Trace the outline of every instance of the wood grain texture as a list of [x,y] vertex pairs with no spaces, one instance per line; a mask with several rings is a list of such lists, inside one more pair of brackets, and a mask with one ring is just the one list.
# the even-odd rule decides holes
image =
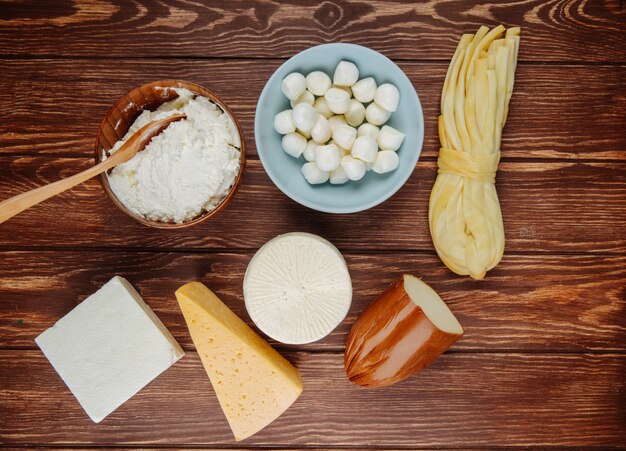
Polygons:
[[[558,445],[568,447],[588,445],[597,447],[622,446],[626,440],[626,381],[623,377],[626,361],[625,355],[593,355],[445,354],[428,369],[404,382],[384,389],[368,390],[351,385],[345,376],[341,354],[285,353],[285,356],[301,370],[305,392],[288,411],[264,431],[237,445],[241,447],[260,445],[272,447],[331,446],[361,447],[368,446],[400,447],[537,446]],[[40,351],[0,351],[0,436],[4,445],[36,443],[86,445],[221,445],[236,446],[196,353],[189,351],[185,357],[98,425],[91,423]]]
[[[184,230],[151,230],[119,212],[105,195],[99,183],[94,180],[43,203],[0,225],[0,248],[32,246],[145,248],[160,249],[256,249],[279,233],[299,230],[323,235],[342,250],[433,250],[427,222],[428,200],[436,172],[436,162],[420,162],[406,185],[394,196],[378,207],[357,214],[334,215],[315,212],[293,202],[272,185],[258,160],[248,162],[243,184],[227,209],[210,220]],[[546,163],[516,162],[500,164],[497,186],[503,213],[506,237],[506,252],[563,252],[626,253],[626,163]],[[8,197],[86,168],[93,162],[76,159],[0,157],[0,194]],[[40,224],[46,224],[45,234]]]
[[431,0],[420,2],[362,0],[358,1],[336,0],[323,1],[311,0],[279,2],[264,0],[247,0],[194,2],[183,0],[152,1],[72,1],[43,2],[25,1],[5,3],[0,11],[0,48],[3,55],[152,56],[287,57],[310,46],[328,42],[343,41],[366,45],[395,58],[414,59],[450,59],[461,33],[473,32],[482,24],[520,25],[525,38],[520,55],[521,61],[626,61],[626,13],[620,0],[529,0],[491,3],[480,0]]
[[[539,352],[610,351],[626,351],[626,257],[578,256],[506,256],[499,266],[481,283],[451,275],[436,256],[412,253],[367,255],[347,253],[346,257],[354,287],[353,302],[347,317],[326,339],[304,346],[290,346],[273,343],[281,349],[343,352],[348,333],[360,313],[383,292],[391,282],[403,273],[414,274],[432,286],[449,305],[465,329],[465,335],[453,347],[454,352],[465,352],[506,350]],[[233,311],[252,325],[243,303],[242,280],[252,253],[230,253],[204,254],[137,252],[0,252],[0,335],[0,348],[34,349],[36,337],[115,275],[121,275],[132,283],[185,349],[194,349],[173,292],[185,283],[196,280],[203,282],[218,294]]]
[[[626,8],[621,0],[521,0],[514,2],[427,0],[418,2],[370,0],[235,0],[231,1],[147,0],[0,0],[0,200],[90,167],[97,129],[108,108],[129,89],[162,78],[186,79],[208,87],[232,108],[243,127],[250,157],[242,188],[226,211],[198,226],[176,231],[151,230],[118,212],[95,179],[0,225],[0,447],[121,447],[402,448],[592,447],[596,449],[623,448],[626,443]],[[412,81],[422,101],[426,120],[423,156],[407,185],[381,206],[357,215],[329,215],[308,210],[285,197],[269,180],[255,154],[253,124],[257,99],[267,79],[286,58],[314,44],[347,41],[371,47],[396,60]],[[343,251],[353,278],[354,300],[346,320],[323,341],[303,346],[275,345],[302,371],[305,393],[280,419],[252,439],[235,444],[193,346],[173,294],[184,281],[201,280],[217,292],[231,308],[249,322],[242,300],[242,277],[253,252],[276,234],[299,230],[324,235]],[[497,183],[508,242],[503,261],[480,282],[452,275],[435,256],[427,226],[428,197],[435,178],[438,143],[436,125],[443,78],[461,33],[500,23],[521,26],[523,35],[515,89],[503,141],[503,161]],[[129,278],[188,353],[185,357],[98,426],[92,423],[35,345],[34,338],[116,274]],[[349,384],[343,369],[343,349],[349,329],[361,311],[404,271],[421,277],[441,294],[465,327],[465,336],[423,373],[385,389],[368,391]]]
[[[24,155],[91,156],[100,123],[110,106],[129,90],[144,83],[166,77],[194,81],[213,91],[233,109],[243,128],[250,156],[256,154],[253,125],[256,103],[266,81],[283,61],[279,60],[122,60],[62,60],[2,60],[0,66],[0,110],[3,120],[0,124],[0,155]],[[606,66],[602,67],[519,65],[511,108],[503,136],[503,159],[518,158],[603,159],[626,160],[626,66]],[[425,140],[422,157],[436,158],[439,150],[437,122],[441,89],[448,63],[427,63],[399,62],[400,66],[412,81],[423,105],[425,120]]]

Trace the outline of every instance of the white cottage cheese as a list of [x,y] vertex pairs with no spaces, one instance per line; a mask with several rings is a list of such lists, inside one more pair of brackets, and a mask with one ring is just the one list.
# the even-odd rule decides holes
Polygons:
[[108,176],[110,185],[117,198],[129,209],[139,215],[154,220],[181,223],[192,219],[205,211],[212,211],[230,190],[239,172],[241,143],[237,129],[231,117],[208,99],[198,96],[185,89],[176,89],[179,98],[161,105],[155,112],[145,111],[136,119],[123,139],[117,142],[110,153],[115,151],[134,133],[149,122],[181,112],[187,115],[187,119],[180,120],[172,123],[129,161],[115,167]]

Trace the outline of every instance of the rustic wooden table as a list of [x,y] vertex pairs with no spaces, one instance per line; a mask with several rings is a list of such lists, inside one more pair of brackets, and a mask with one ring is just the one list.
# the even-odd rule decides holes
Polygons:
[[[510,446],[615,447],[626,446],[626,7],[618,0],[567,0],[500,2],[431,0],[422,2],[344,1],[143,1],[94,1],[0,2],[0,197],[5,198],[90,167],[98,124],[110,105],[130,88],[160,78],[188,79],[211,88],[232,107],[244,127],[249,153],[244,183],[232,204],[215,219],[185,230],[167,231],[146,228],[117,211],[95,179],[0,225],[0,444],[7,446],[102,447],[203,447],[480,448]],[[422,156],[407,186],[380,207],[354,215],[328,215],[309,210],[288,199],[271,183],[256,156],[253,132],[254,108],[265,81],[286,58],[314,44],[340,41],[363,44],[392,57],[411,78],[425,108],[426,136]],[[276,346],[301,369],[306,391],[291,409],[263,432],[236,446],[192,344],[172,292],[186,281],[201,280],[214,289],[235,312],[248,319],[242,300],[242,275],[253,252],[274,235],[299,229],[330,238],[347,257],[356,293],[347,320],[325,340],[307,346]],[[503,156],[497,182],[508,241],[503,262],[482,282],[452,275],[435,255],[427,226],[428,197],[435,177],[438,143],[436,124],[444,75],[460,34],[500,23],[523,27],[516,84],[503,141]],[[34,338],[115,274],[129,278],[185,349],[188,355],[99,425],[92,424],[34,343]],[[359,313],[386,285],[404,271],[418,275],[440,292],[464,325],[467,335],[425,372],[387,389],[364,390],[350,384],[343,373],[342,354],[346,334]]]

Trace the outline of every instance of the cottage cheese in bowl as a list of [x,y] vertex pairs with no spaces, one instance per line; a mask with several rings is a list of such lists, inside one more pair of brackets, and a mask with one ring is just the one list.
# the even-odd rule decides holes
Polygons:
[[163,104],[155,111],[143,111],[131,126],[126,135],[111,148],[111,154],[143,126],[152,121],[175,114],[185,113],[187,118],[172,123],[145,146],[144,150],[127,162],[116,166],[107,176],[111,189],[120,202],[135,214],[154,221],[181,223],[191,220],[206,212],[212,211],[229,192],[235,182],[240,168],[241,144],[237,127],[229,114],[205,97],[197,96],[187,89],[179,88],[168,88],[177,91],[178,98]]

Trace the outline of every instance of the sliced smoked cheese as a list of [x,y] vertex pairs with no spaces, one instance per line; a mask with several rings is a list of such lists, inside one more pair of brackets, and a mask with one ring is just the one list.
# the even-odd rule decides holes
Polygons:
[[349,309],[352,297],[352,284],[346,263],[339,251],[328,241],[314,234],[296,232],[277,236],[259,249],[250,262],[244,278],[244,295],[246,307],[250,316],[259,329],[272,338],[283,343],[296,344],[310,343],[326,336],[341,323]]
[[346,346],[345,357],[346,372],[351,382],[367,387],[377,387],[386,386],[401,381],[425,368],[444,352],[463,335],[463,328],[448,307],[432,288],[414,276],[404,275],[390,286],[384,293],[361,314],[351,329]]
[[240,441],[256,433],[268,425],[289,408],[302,392],[303,388],[298,370],[285,359],[236,315],[211,291],[200,282],[192,282],[178,289],[176,295],[194,343],[236,440]]

